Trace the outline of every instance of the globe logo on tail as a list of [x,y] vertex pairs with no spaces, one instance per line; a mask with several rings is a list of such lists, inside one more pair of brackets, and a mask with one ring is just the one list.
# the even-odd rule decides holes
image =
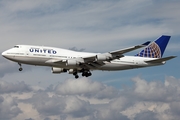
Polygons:
[[138,54],[136,56],[144,57],[155,58],[161,58],[161,51],[159,46],[154,42],[152,43],[148,46],[148,47],[143,50]]

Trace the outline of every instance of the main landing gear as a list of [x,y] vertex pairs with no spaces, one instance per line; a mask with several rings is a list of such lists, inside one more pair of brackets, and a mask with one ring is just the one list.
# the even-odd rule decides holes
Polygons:
[[[82,73],[83,78],[84,77],[88,77],[92,75],[92,73],[88,70],[83,70],[81,71]],[[76,79],[79,78],[78,73],[77,71],[72,74],[74,75]]]
[[23,69],[21,63],[18,63],[20,67],[19,70],[20,71],[24,70]]
[[83,73],[82,71],[82,76],[88,77],[92,75],[93,74],[89,71],[84,71]]

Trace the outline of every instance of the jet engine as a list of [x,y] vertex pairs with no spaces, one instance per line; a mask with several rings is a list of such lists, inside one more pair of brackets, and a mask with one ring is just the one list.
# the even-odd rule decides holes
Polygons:
[[67,70],[63,68],[53,67],[52,68],[52,73],[58,73],[67,72]]
[[67,59],[66,66],[77,66],[79,64],[76,60],[70,59],[68,61]]
[[101,61],[112,60],[113,57],[112,54],[108,53],[106,54],[100,54],[96,55],[96,61]]

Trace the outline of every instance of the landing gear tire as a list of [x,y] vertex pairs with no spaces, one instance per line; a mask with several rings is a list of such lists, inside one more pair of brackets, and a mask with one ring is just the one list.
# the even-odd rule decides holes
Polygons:
[[75,75],[76,80],[78,78],[80,77],[77,75]]
[[19,68],[19,71],[22,71],[23,69],[24,68]]

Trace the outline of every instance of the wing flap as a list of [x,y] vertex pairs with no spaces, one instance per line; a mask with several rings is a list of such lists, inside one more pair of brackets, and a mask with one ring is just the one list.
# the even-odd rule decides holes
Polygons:
[[178,56],[168,56],[170,57],[161,58],[153,60],[146,61],[144,62],[151,63],[161,63],[167,61],[176,57]]
[[96,55],[91,56],[83,57],[85,63],[86,62],[94,61],[96,57]]
[[81,67],[84,68],[91,69],[95,69],[100,67],[105,64],[102,62],[97,62],[93,61],[95,62],[82,63],[81,62]]

